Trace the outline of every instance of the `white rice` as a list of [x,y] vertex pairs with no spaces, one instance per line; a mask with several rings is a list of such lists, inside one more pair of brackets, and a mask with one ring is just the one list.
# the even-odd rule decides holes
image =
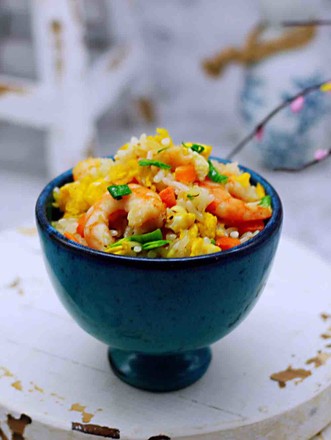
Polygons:
[[170,139],[168,138],[164,138],[163,140],[162,138],[161,144],[165,146],[169,146],[170,144]]
[[240,238],[240,242],[243,243],[244,243],[249,240],[256,236],[256,235],[261,231],[257,230],[253,232],[250,231],[243,234]]
[[169,175],[170,176],[165,176],[162,181],[165,185],[172,187],[179,192],[180,191],[182,191],[189,192],[190,188],[190,187],[180,182],[176,181],[175,181],[173,177]]

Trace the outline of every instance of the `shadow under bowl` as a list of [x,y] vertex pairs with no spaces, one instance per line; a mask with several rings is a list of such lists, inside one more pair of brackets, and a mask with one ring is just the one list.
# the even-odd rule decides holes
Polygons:
[[252,183],[261,183],[271,197],[273,212],[263,231],[249,241],[235,248],[222,252],[194,257],[171,259],[153,259],[113,255],[85,247],[69,240],[52,227],[51,222],[59,218],[59,212],[52,207],[54,189],[72,181],[71,169],[50,182],[42,191],[37,201],[36,212],[37,225],[47,269],[54,287],[61,301],[72,316],[85,331],[109,345],[109,359],[114,373],[124,381],[136,387],[152,391],[170,391],[186,387],[200,378],[206,371],[211,359],[210,345],[229,333],[246,317],[257,301],[266,283],[278,244],[282,222],[282,206],[279,196],[272,186],[258,174],[244,167],[239,167],[244,171],[250,172]]

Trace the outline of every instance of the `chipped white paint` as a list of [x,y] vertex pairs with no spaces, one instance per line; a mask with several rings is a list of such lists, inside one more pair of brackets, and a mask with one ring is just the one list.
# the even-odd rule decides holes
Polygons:
[[[71,422],[82,423],[84,418],[94,424],[119,429],[124,440],[144,440],[162,433],[174,440],[308,440],[331,421],[331,358],[318,368],[305,362],[317,355],[318,351],[331,352],[320,335],[330,326],[331,320],[322,320],[320,313],[331,313],[331,299],[329,289],[331,282],[330,267],[319,258],[294,242],[283,238],[268,285],[257,306],[247,319],[231,334],[213,346],[213,361],[207,373],[199,382],[184,390],[166,394],[153,394],[136,390],[121,382],[113,375],[108,366],[106,346],[84,333],[68,315],[59,302],[49,282],[44,268],[37,236],[11,230],[0,233],[0,426],[7,435],[6,413],[17,417],[24,413],[31,417],[33,423],[26,427],[26,438],[32,440],[89,439],[94,437],[71,431]],[[284,389],[269,379],[269,375],[289,367],[311,369],[312,375],[300,383],[288,382]],[[330,429],[323,432],[324,440],[331,440]],[[18,381],[21,385],[21,391],[11,385]],[[21,292],[16,288],[18,279]]]
[[[73,166],[77,161],[90,154],[95,140],[95,122],[102,112],[114,105],[122,92],[127,89],[135,91],[142,72],[143,51],[138,34],[132,35],[132,30],[135,29],[131,1],[109,2],[110,17],[120,9],[121,19],[125,19],[131,31],[127,36],[122,36],[118,46],[114,46],[104,54],[90,67],[88,63],[87,49],[84,43],[85,30],[82,10],[83,2],[79,0],[32,0],[30,4],[32,15],[32,23],[37,69],[39,79],[37,83],[19,80],[9,77],[0,76],[0,118],[48,130],[47,163],[50,175],[54,176]],[[128,35],[130,39],[130,49],[114,70],[110,68],[113,58],[123,45],[128,44]]]

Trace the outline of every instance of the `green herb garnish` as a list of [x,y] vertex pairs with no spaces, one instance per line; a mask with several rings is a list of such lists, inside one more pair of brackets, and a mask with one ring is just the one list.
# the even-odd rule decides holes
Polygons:
[[171,167],[171,166],[163,162],[154,160],[144,159],[142,159],[138,161],[138,164],[141,166],[155,166],[162,169],[170,169]]
[[127,238],[123,238],[111,244],[106,248],[109,249],[121,246],[123,242],[127,242],[128,241]]
[[263,207],[270,207],[271,205],[271,196],[269,195],[265,195],[267,196],[262,197],[260,201],[259,205]]
[[157,229],[153,231],[148,233],[136,235],[134,235],[127,237],[128,240],[137,242],[141,244],[162,240],[162,234],[161,229]]
[[205,150],[205,147],[199,144],[193,144],[190,146],[186,145],[183,141],[182,144],[185,148],[189,148],[194,151],[200,154],[201,153]]
[[193,144],[190,148],[194,151],[200,154],[201,153],[205,150],[205,147],[199,144]]
[[126,184],[122,185],[112,185],[107,188],[107,189],[111,195],[114,199],[119,200],[124,196],[131,194],[132,192],[128,185]]
[[208,160],[209,168],[208,176],[210,179],[211,180],[217,183],[220,183],[224,184],[228,181],[228,177],[219,173],[210,160]]
[[211,244],[216,245],[216,243],[215,239],[212,239],[210,240]]
[[199,196],[199,194],[187,194],[187,198],[191,200]]
[[109,245],[108,248],[114,248],[122,245],[122,243],[127,243],[129,242],[131,237],[124,237],[120,239]]
[[138,234],[122,238],[117,241],[109,246],[109,248],[113,248],[119,246],[124,242],[136,242],[140,244],[148,243],[162,240],[162,238],[163,238],[161,229],[157,229],[153,231],[148,233],[142,234]]
[[170,148],[168,147],[170,146],[165,146],[167,147],[162,148],[157,151],[157,153],[160,153]]
[[170,243],[170,241],[168,240],[156,240],[158,241],[153,241],[142,244],[142,250],[151,250],[160,247],[164,246]]

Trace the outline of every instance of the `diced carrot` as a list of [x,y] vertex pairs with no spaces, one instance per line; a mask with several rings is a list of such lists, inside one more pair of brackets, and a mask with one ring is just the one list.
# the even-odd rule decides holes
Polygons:
[[87,219],[87,216],[85,212],[79,219],[76,231],[80,236],[84,238],[84,230]]
[[175,179],[180,182],[187,183],[192,183],[197,180],[197,176],[194,165],[181,165],[183,166],[178,166],[175,170]]
[[[239,234],[241,235],[247,232],[261,231],[265,228],[264,220],[249,220],[245,222],[241,222],[239,221],[226,219],[225,221],[224,219],[225,227],[230,228],[234,228],[238,229]],[[207,207],[206,211],[208,209],[208,205]]]
[[212,201],[206,208],[206,211],[214,215],[216,214],[217,204],[217,202],[216,201]]
[[264,229],[265,225],[263,220],[253,220],[244,222],[232,221],[226,220],[225,223],[226,227],[233,227],[237,228],[240,235],[244,234],[246,232],[253,232],[257,230],[259,230],[259,231]]
[[240,243],[240,239],[224,236],[222,237],[217,238],[216,243],[216,245],[220,247],[223,250],[227,250],[239,245]]
[[68,232],[65,232],[64,235],[66,238],[75,242],[79,243],[79,242],[74,235]]
[[169,186],[170,187],[167,187],[161,191],[160,191],[159,195],[163,203],[169,208],[170,208],[176,205],[176,201],[175,192],[173,188]]
[[243,233],[249,232],[260,231],[264,229],[265,225],[263,220],[251,220],[253,221],[249,221],[241,223],[237,225],[236,226],[240,235],[245,234]]

